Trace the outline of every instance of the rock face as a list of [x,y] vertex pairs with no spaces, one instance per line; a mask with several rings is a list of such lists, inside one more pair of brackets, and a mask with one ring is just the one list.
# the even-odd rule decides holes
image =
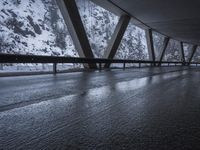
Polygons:
[[[80,13],[83,22],[86,29],[93,52],[94,53],[96,57],[103,57],[104,52],[117,24],[119,19],[119,17],[108,11],[93,3],[89,0],[76,0]],[[139,59],[141,60],[148,59],[148,54],[144,30],[141,29],[130,23],[128,27],[120,45],[116,54],[116,58],[123,59]]]
[[[56,4],[55,0],[0,0],[0,52],[7,53],[13,53],[39,55],[45,55],[68,56],[79,57],[76,51],[61,14]],[[117,24],[119,17],[104,9],[88,0],[76,0],[84,26],[85,28],[95,57],[103,57],[104,52]],[[144,31],[132,25],[128,28],[117,53],[117,58],[130,59],[148,59],[145,36]]]
[[0,3],[0,31],[1,31],[0,35],[0,39],[1,43],[0,48],[1,52],[9,53],[31,54],[36,55],[50,55],[73,56],[78,56],[77,52],[76,52],[72,41],[69,34],[66,26],[59,10],[54,0],[2,0]]
[[[65,56],[79,57],[60,11],[55,0],[0,0],[0,53],[22,54],[31,55]],[[80,15],[88,37],[93,53],[96,58],[101,58],[104,56],[105,50],[118,22],[119,17],[99,6],[89,0],[76,0]],[[121,59],[147,60],[149,59],[144,29],[143,30],[130,23],[121,42],[117,52],[114,58]],[[180,52],[180,46],[177,41],[171,40],[165,53],[164,60],[169,61],[181,61]],[[153,35],[156,58],[157,60],[164,40],[164,36],[155,33]],[[0,69],[8,70],[19,70],[19,64],[1,64]],[[27,64],[21,64],[21,70],[31,70],[35,64],[29,64],[28,69],[24,69]],[[187,58],[191,46],[184,45],[184,50]],[[64,68],[72,68],[82,67],[79,64],[71,64]],[[199,56],[200,50],[198,50],[194,57],[194,61],[198,61],[200,60]],[[9,69],[5,69],[6,67],[10,67]],[[45,70],[43,66],[41,70]]]

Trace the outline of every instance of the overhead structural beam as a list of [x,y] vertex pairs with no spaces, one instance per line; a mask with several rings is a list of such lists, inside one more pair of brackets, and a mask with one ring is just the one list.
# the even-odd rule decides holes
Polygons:
[[196,51],[198,46],[196,45],[195,44],[192,48],[189,58],[189,62],[188,60],[189,66],[191,64],[193,57]]
[[[63,17],[68,28],[76,49],[77,50],[80,57],[93,58],[94,58],[91,47],[82,22],[81,19],[78,8],[76,4],[75,0],[56,0],[59,8]],[[89,68],[87,67],[96,69],[97,68],[96,64],[85,64],[84,67]]]
[[180,42],[180,48],[181,58],[183,62],[184,64],[185,62],[185,57],[183,45],[183,42]]
[[147,29],[146,31],[145,29],[146,35],[147,44],[149,56],[149,60],[154,61],[155,61],[155,53],[153,41],[152,29]]
[[163,45],[159,58],[159,65],[160,65],[162,61],[167,47],[170,39],[169,37],[165,37],[163,44]]
[[105,9],[113,13],[118,16],[121,16],[123,14],[127,14],[125,12],[114,5],[108,0],[91,0],[92,2]]
[[[104,58],[111,59],[113,59],[115,55],[120,44],[124,34],[130,21],[130,16],[126,15],[122,15],[120,18],[118,23],[112,36],[110,42],[109,40],[108,46],[104,54]],[[109,68],[110,66],[110,64],[105,64],[105,68]]]
[[111,0],[90,0],[93,2],[102,7],[118,16],[124,15],[128,15],[132,18],[130,19],[135,23],[133,24],[143,29],[148,29],[149,27],[141,22],[141,21],[136,18],[126,11],[117,5]]

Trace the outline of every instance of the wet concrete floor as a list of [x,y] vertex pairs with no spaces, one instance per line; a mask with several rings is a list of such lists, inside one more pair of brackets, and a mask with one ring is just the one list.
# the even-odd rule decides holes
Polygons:
[[134,69],[93,72],[72,73],[53,75],[26,76],[20,77],[4,77],[0,78],[0,150],[71,150],[120,150],[125,149],[130,150],[134,149],[139,150],[190,150],[200,149],[200,68],[174,67],[164,67],[162,68],[138,68]]

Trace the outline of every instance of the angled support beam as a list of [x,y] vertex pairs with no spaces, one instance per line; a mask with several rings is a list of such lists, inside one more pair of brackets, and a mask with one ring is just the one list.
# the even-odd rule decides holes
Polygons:
[[152,29],[148,29],[145,31],[146,33],[147,47],[148,47],[149,59],[151,61],[155,61],[155,53],[153,41]]
[[180,42],[180,48],[181,58],[183,62],[183,66],[185,63],[185,57],[183,45],[183,42]]
[[[122,15],[120,18],[118,23],[112,36],[110,42],[109,40],[108,46],[104,54],[104,58],[111,59],[113,59],[119,46],[125,32],[130,21],[130,17],[127,15]],[[108,63],[103,67],[108,68],[110,67],[110,64]]]
[[[68,28],[76,49],[77,50],[80,57],[93,58],[94,58],[91,47],[82,22],[81,19],[75,0],[56,0],[59,7],[62,15]],[[96,64],[87,64],[89,65],[85,65],[83,66],[87,68],[96,69],[97,68]]]
[[192,48],[189,58],[188,64],[190,65],[192,61],[192,59],[196,51],[198,46],[196,45],[195,44]]
[[163,45],[159,58],[159,64],[158,65],[160,66],[162,61],[167,47],[170,39],[169,37],[165,37],[163,44]]

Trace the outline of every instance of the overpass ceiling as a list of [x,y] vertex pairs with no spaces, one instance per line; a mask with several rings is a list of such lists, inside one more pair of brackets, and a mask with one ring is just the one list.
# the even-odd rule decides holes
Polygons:
[[200,0],[110,0],[110,2],[111,2],[127,12],[138,19],[144,23],[148,26],[158,31],[175,39],[186,42],[200,45]]

